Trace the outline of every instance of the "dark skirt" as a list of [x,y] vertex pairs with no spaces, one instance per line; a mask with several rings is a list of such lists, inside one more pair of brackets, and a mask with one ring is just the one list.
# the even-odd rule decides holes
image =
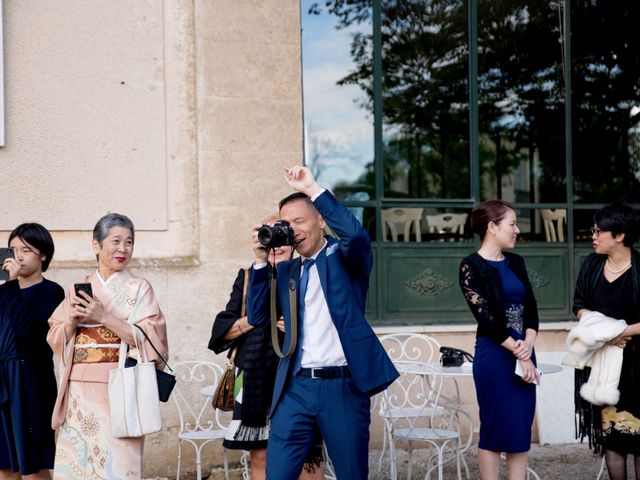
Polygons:
[[632,337],[624,349],[620,380],[619,384],[620,398],[616,406],[603,406],[602,411],[602,427],[604,435],[604,448],[623,454],[632,454],[636,456],[640,455],[640,337]]
[[243,384],[244,375],[241,369],[236,369],[235,389],[234,396],[235,400],[232,418],[232,420],[227,430],[223,443],[224,447],[230,449],[243,450],[266,449],[269,432],[268,420],[266,414],[263,425],[256,426],[248,426],[242,423],[242,397],[244,389]]
[[535,412],[536,394],[536,384],[528,384],[515,374],[516,358],[511,352],[497,344],[488,337],[479,337],[476,341],[476,347],[473,364],[473,373],[479,407],[480,431],[479,448],[496,452],[518,453],[530,451],[531,430]]

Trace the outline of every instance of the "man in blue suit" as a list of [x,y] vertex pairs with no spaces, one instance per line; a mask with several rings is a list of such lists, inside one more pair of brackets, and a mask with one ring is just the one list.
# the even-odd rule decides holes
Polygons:
[[[280,201],[280,218],[290,224],[294,232],[294,248],[301,256],[293,260],[279,263],[277,271],[277,302],[285,323],[285,352],[291,343],[291,318],[289,300],[290,281],[294,282],[298,296],[298,338],[294,355],[280,361],[272,400],[270,433],[267,451],[267,479],[276,480],[298,479],[306,455],[313,444],[316,427],[321,431],[339,479],[366,479],[368,474],[368,451],[370,416],[370,396],[382,391],[397,378],[398,373],[364,317],[366,298],[373,259],[370,238],[356,218],[329,193],[317,183],[308,169],[300,165],[285,169],[285,180],[297,192]],[[258,243],[256,226],[253,243],[256,259],[251,277],[248,295],[248,322],[255,326],[269,322],[269,273],[266,267],[267,251]],[[325,223],[339,238],[324,237]]]

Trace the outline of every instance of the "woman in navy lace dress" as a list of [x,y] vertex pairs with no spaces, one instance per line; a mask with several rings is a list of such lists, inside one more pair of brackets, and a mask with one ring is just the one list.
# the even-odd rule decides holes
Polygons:
[[[471,215],[471,228],[483,241],[478,251],[469,255],[460,263],[460,286],[467,302],[478,324],[473,370],[480,415],[480,434],[478,457],[482,480],[497,480],[499,476],[501,452],[506,452],[508,479],[525,479],[536,396],[534,383],[539,382],[540,378],[535,366],[534,346],[538,328],[538,315],[536,303],[523,259],[519,256],[505,251],[514,247],[519,233],[515,211],[511,205],[501,200],[488,200],[477,205]],[[517,365],[522,375],[515,374]]]

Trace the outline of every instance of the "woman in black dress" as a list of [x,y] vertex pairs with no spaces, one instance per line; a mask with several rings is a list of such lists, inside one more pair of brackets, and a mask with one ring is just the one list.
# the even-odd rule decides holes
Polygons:
[[9,273],[9,280],[0,286],[0,478],[51,479],[49,470],[53,468],[55,452],[54,432],[51,428],[51,418],[57,392],[51,350],[46,340],[48,329],[48,318],[64,298],[64,290],[57,284],[44,278],[42,274],[48,267],[54,252],[54,245],[50,233],[38,223],[21,224],[9,236],[9,246],[14,252],[14,258],[7,258],[1,267]]
[[[265,479],[266,457],[266,450],[269,433],[268,414],[273,392],[278,360],[271,343],[270,324],[256,328],[249,324],[246,316],[241,317],[243,291],[245,279],[245,269],[240,269],[233,286],[229,301],[223,311],[219,312],[214,321],[208,348],[218,354],[236,347],[234,363],[237,369],[236,380],[236,401],[234,405],[233,418],[223,442],[224,448],[249,450],[251,463],[251,480]],[[321,438],[318,446],[313,449],[305,464],[300,478],[308,480],[325,478],[320,465],[322,461]],[[273,249],[269,253],[270,268],[284,260],[290,260],[293,247],[285,246]],[[273,225],[278,216],[272,215],[263,220],[263,224]],[[283,329],[283,322],[279,322],[279,328]]]
[[604,207],[594,214],[592,232],[592,245],[595,251],[587,257],[581,267],[575,290],[573,310],[579,320],[587,311],[597,311],[612,318],[625,320],[628,326],[620,335],[609,343],[624,349],[619,387],[620,399],[616,405],[586,408],[583,401],[582,413],[594,423],[589,430],[599,438],[591,438],[598,445],[603,442],[609,477],[613,480],[627,479],[626,463],[627,455],[634,455],[636,479],[640,474],[640,254],[632,247],[639,235],[639,221],[637,212],[627,205],[615,204]]
[[[480,438],[478,448],[478,456],[481,478],[485,480],[498,480],[500,471],[500,453],[505,451],[509,480],[524,480],[530,447],[531,429],[535,411],[535,383],[541,381],[535,366],[534,346],[538,328],[538,315],[536,303],[523,259],[517,255],[503,250],[514,248],[519,231],[513,206],[501,200],[488,200],[477,205],[471,213],[471,228],[483,241],[478,251],[469,255],[462,260],[460,268],[460,286],[471,311],[478,323],[473,373],[480,413]],[[521,377],[515,373],[517,363],[521,370]]]

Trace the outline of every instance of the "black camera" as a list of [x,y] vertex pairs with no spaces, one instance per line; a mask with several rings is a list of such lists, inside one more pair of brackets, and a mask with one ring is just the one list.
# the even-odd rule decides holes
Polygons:
[[260,244],[267,248],[274,248],[284,246],[289,246],[293,245],[294,237],[294,231],[288,222],[281,220],[275,222],[273,226],[266,225],[262,225],[258,231],[258,240]]

